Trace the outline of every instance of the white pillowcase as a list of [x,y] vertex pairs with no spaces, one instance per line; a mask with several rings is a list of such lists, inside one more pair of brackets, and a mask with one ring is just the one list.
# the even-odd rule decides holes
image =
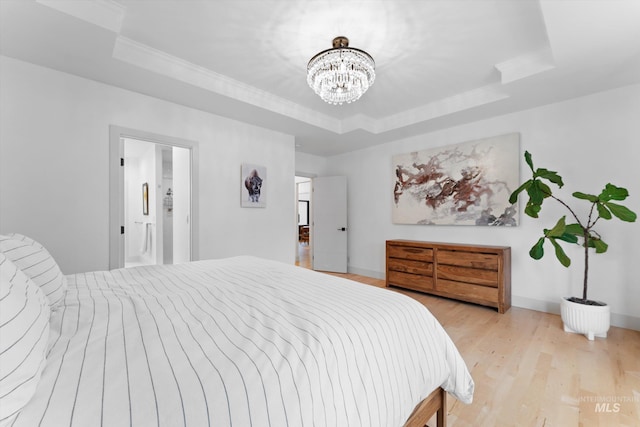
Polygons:
[[42,371],[45,365],[49,331],[50,308],[47,299],[40,288],[0,252],[0,417],[0,425],[7,423],[29,402],[35,392]]
[[30,238],[19,234],[15,233],[7,235],[0,235],[0,251],[31,279],[34,283],[40,287],[48,299],[49,303],[53,309],[61,303],[67,288],[66,279],[55,260],[45,248],[39,243]]

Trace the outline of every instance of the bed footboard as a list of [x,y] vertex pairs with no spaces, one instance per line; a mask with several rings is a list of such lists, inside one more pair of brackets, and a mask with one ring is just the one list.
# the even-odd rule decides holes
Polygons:
[[446,397],[447,393],[443,388],[438,388],[417,405],[413,412],[403,427],[424,427],[432,416],[437,413],[437,427],[446,427]]

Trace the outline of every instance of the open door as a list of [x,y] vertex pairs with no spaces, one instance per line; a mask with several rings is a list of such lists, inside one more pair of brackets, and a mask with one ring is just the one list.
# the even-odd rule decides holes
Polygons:
[[312,217],[313,221],[311,238],[313,255],[312,268],[316,270],[343,273],[347,273],[347,238],[348,234],[347,227],[347,181],[345,176],[335,176],[331,177],[318,177],[312,180]]

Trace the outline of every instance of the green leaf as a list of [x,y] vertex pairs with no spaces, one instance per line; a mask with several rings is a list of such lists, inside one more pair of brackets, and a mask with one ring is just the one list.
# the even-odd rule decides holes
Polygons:
[[537,204],[532,204],[530,200],[523,211],[529,216],[534,218],[538,218],[538,213],[539,213],[541,209],[541,205]]
[[556,238],[565,241],[569,243],[576,244],[578,243],[578,238],[575,234],[567,233],[566,231],[560,236]]
[[534,169],[531,154],[527,151],[526,150],[524,155],[526,163],[529,165],[529,166],[532,172],[534,172]]
[[562,180],[561,176],[559,176],[557,172],[548,170],[544,168],[540,168],[535,172],[535,176],[549,180],[551,182],[555,183],[559,187],[561,188],[564,184]]
[[590,241],[593,245],[588,245],[596,248],[596,253],[603,253],[607,251],[608,247],[608,246],[605,242],[600,239],[591,238]]
[[594,195],[587,194],[580,192],[575,192],[574,191],[573,196],[579,199],[587,200],[593,203],[597,203],[598,201],[598,197]]
[[538,214],[541,210],[541,206],[545,196],[540,190],[539,187],[540,181],[536,180],[532,180],[530,184],[526,189],[529,196],[529,199],[525,208],[525,213],[530,216],[534,218],[538,218]]
[[596,204],[598,212],[598,213],[600,217],[606,220],[608,220],[612,218],[611,212],[607,209],[603,203],[598,203]]
[[619,219],[623,221],[630,222],[635,222],[637,218],[637,214],[632,211],[624,206],[620,205],[610,202],[603,203],[611,212],[614,215]]
[[571,223],[573,224],[568,224],[565,229],[565,233],[574,235],[582,237],[584,235],[584,231],[582,227],[578,224],[576,223]]
[[618,200],[618,201],[625,200],[629,195],[628,190],[624,188],[613,185],[609,183],[605,186],[599,197],[601,201]]
[[554,227],[550,230],[545,230],[545,236],[548,237],[558,237],[562,236],[565,232],[566,226],[565,219],[566,221],[566,216],[562,216],[558,221]]
[[550,240],[554,247],[556,256],[560,263],[565,267],[569,267],[571,263],[571,261],[562,248],[556,241],[553,237],[548,240]]
[[545,197],[547,197],[543,191],[540,186],[541,182],[538,180],[533,180],[531,184],[527,189],[527,192],[530,198],[530,204],[541,205]]
[[543,243],[544,245],[545,237],[541,237],[534,246],[530,249],[529,254],[532,258],[538,260],[542,258],[544,254]]
[[550,197],[552,193],[551,188],[543,182],[538,180],[537,182],[536,180],[539,189],[542,194],[543,194],[545,198]]
[[529,179],[521,185],[511,194],[509,199],[509,203],[514,204],[516,203],[518,197],[521,192],[528,188],[528,187],[533,181]]

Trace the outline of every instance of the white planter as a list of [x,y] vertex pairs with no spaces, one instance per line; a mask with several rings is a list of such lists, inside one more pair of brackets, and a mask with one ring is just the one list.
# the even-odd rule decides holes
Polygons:
[[610,307],[607,305],[601,306],[587,305],[571,302],[566,297],[561,300],[561,317],[564,324],[564,330],[567,332],[583,334],[591,341],[596,337],[606,338],[610,325]]

